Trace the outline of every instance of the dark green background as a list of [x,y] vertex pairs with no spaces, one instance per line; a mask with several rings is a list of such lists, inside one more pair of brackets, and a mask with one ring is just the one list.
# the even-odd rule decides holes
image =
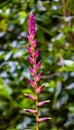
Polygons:
[[39,96],[39,101],[46,100],[51,100],[51,102],[40,109],[40,117],[50,116],[52,118],[50,121],[40,124],[40,130],[74,130],[74,4],[73,6],[74,0],[35,0],[3,0],[5,1],[0,0],[0,130],[35,130],[35,117],[26,113],[23,109],[28,108],[35,108],[35,103],[32,101],[24,97],[24,93],[34,94],[33,90],[29,84],[27,78],[29,78],[30,74],[28,69],[29,63],[27,59],[28,53],[26,47],[28,44],[27,38],[28,30],[28,25],[29,13],[33,8],[35,16],[36,22],[36,26],[37,32],[36,37],[38,41],[37,47],[40,51],[39,59],[43,60],[42,61],[42,65],[40,69],[43,71],[43,76],[39,84],[45,83],[45,88],[43,92]]

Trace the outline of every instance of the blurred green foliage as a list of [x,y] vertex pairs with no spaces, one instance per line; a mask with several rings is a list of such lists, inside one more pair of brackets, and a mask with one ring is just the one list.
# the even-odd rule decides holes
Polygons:
[[29,78],[30,74],[28,69],[29,63],[27,60],[28,53],[26,47],[28,44],[27,38],[28,30],[28,20],[30,11],[33,9],[35,14],[37,34],[38,43],[37,47],[40,51],[40,59],[42,59],[42,64],[41,69],[43,72],[43,76],[39,84],[45,83],[45,88],[43,92],[39,96],[39,100],[41,101],[45,99],[48,100],[52,100],[49,104],[40,109],[40,117],[45,116],[49,116],[52,118],[50,121],[40,124],[40,130],[74,130],[74,37],[73,39],[74,33],[74,8],[73,4],[74,0],[18,0],[9,0],[3,1],[1,0],[0,3],[0,130],[35,130],[35,118],[33,115],[29,115],[23,111],[23,108],[35,108],[34,102],[24,97],[24,93],[29,93],[34,95],[33,89],[29,86],[27,78]]

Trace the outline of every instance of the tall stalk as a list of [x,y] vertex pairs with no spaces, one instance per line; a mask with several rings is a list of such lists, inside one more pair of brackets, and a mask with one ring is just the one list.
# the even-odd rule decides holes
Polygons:
[[28,59],[31,64],[31,67],[30,65],[29,70],[33,78],[34,79],[29,79],[29,84],[31,85],[35,92],[35,96],[33,96],[29,94],[25,94],[25,96],[33,100],[34,101],[35,101],[36,106],[35,110],[31,109],[25,109],[25,111],[36,115],[36,130],[39,130],[39,123],[45,121],[49,120],[50,119],[49,117],[39,118],[39,107],[40,107],[48,103],[49,102],[51,101],[48,100],[40,102],[38,101],[38,97],[39,93],[43,90],[44,86],[44,84],[39,87],[38,88],[38,83],[40,80],[42,76],[42,71],[38,73],[38,71],[41,65],[41,60],[37,62],[37,59],[39,55],[39,50],[36,50],[37,43],[37,39],[35,37],[36,33],[35,26],[35,20],[33,12],[30,13],[30,14],[28,26],[28,31],[29,33],[28,38],[28,42],[31,44],[27,47],[28,53],[29,51],[30,56],[28,56]]

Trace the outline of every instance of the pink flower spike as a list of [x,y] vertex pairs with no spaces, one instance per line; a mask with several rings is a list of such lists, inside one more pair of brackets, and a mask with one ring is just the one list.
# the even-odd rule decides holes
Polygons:
[[42,85],[37,89],[36,94],[38,94],[43,90],[44,86],[45,85]]
[[29,53],[32,54],[32,52],[33,52],[31,47],[26,47]]
[[24,94],[25,96],[35,101],[36,101],[36,97],[33,96],[29,94]]
[[41,60],[37,63],[36,68],[37,71],[40,67],[41,65]]
[[37,111],[32,109],[24,109],[26,112],[34,114],[37,114]]
[[29,26],[33,23],[35,23],[35,20],[33,12],[31,10],[30,15],[29,22]]
[[34,64],[34,61],[32,57],[28,56],[28,59],[31,64]]
[[33,12],[31,12],[30,15],[29,22],[29,26],[28,30],[30,35],[31,35],[32,39],[34,39],[36,33],[35,28],[35,20]]
[[29,70],[32,76],[34,76],[35,73],[33,68],[29,67]]
[[29,23],[29,27],[31,23],[35,23],[35,20],[33,12],[31,10],[30,14]]
[[42,70],[36,77],[36,82],[37,82],[41,79],[42,75]]
[[35,82],[29,79],[29,81],[30,85],[34,88],[36,88]]
[[47,121],[51,119],[50,117],[47,117],[43,118],[39,118],[38,120],[39,124],[41,122]]
[[39,50],[36,50],[34,54],[34,58],[37,59],[39,55]]
[[33,48],[35,48],[37,44],[37,39],[35,39],[35,40],[30,42]]
[[50,100],[45,100],[47,101],[43,101],[38,103],[38,107],[40,107],[50,102]]

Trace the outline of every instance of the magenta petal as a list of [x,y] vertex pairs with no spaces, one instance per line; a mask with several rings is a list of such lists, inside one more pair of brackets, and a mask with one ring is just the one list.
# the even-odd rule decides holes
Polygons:
[[37,63],[36,68],[37,71],[40,67],[41,65],[41,60]]
[[32,109],[24,109],[26,112],[34,114],[37,114],[37,111]]
[[30,85],[34,88],[36,88],[36,86],[35,82],[30,79],[29,80]]
[[29,22],[30,25],[32,21],[33,22],[35,23],[35,20],[33,12],[30,12],[30,16],[29,20],[30,24]]
[[43,101],[38,103],[38,107],[40,107],[50,102],[50,100],[45,100],[47,101]]
[[39,55],[39,50],[36,50],[34,54],[34,58],[37,59]]
[[35,29],[35,21],[31,20],[28,22],[30,23],[29,28],[36,30]]
[[32,54],[32,48],[30,47],[26,47],[29,53]]
[[31,37],[31,39],[34,39],[36,32],[36,31],[30,28],[29,31],[29,33]]
[[31,99],[36,101],[36,97],[33,96],[29,94],[24,94],[25,96]]
[[35,73],[33,68],[29,67],[29,70],[32,76],[34,76]]
[[30,43],[31,43],[32,39],[31,36],[28,35],[27,38]]
[[35,48],[37,44],[37,39],[35,39],[35,40],[31,42],[32,47]]
[[45,117],[44,118],[40,118],[37,120],[39,123],[42,122],[47,121],[52,118],[49,117]]
[[31,64],[34,64],[34,61],[32,57],[28,56],[28,59]]
[[41,79],[42,75],[42,70],[36,77],[36,82],[37,82]]
[[32,11],[30,13],[30,18],[29,19],[31,23],[31,20],[34,21],[34,15]]
[[32,39],[35,37],[36,31],[34,30],[32,30],[30,36],[31,34]]
[[29,27],[31,24],[35,24],[35,20],[33,12],[31,12],[30,14],[29,23]]
[[31,12],[30,15],[29,22],[29,26],[28,30],[30,35],[31,35],[32,39],[34,38],[36,33],[35,28],[35,20],[33,12]]
[[36,94],[38,94],[43,90],[44,86],[45,85],[42,85],[37,89]]

